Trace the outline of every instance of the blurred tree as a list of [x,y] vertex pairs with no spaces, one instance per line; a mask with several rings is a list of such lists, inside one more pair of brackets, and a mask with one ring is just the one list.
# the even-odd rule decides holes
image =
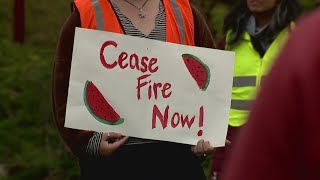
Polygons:
[[202,13],[207,21],[210,28],[213,34],[215,39],[219,39],[223,36],[221,29],[222,31],[223,21],[225,16],[229,11],[232,6],[236,1],[237,0],[190,0],[190,2],[198,8]]
[[24,0],[15,0],[14,3],[13,13],[14,19],[13,24],[14,38],[14,42],[23,43],[24,41],[24,19],[25,21],[24,12]]

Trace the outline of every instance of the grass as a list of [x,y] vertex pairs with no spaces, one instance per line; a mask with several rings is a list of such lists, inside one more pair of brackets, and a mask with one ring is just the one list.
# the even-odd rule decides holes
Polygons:
[[31,0],[25,1],[25,15],[26,21],[25,42],[23,45],[12,42],[12,23],[13,17],[12,13],[13,5],[13,1],[0,0],[0,17],[5,26],[1,26],[0,37],[0,97],[1,101],[0,106],[0,165],[5,168],[6,174],[0,175],[0,179],[76,179],[79,177],[76,159],[67,151],[58,134],[52,119],[50,94],[51,88],[51,75],[57,39],[61,27],[70,12],[70,4],[66,1],[57,1],[53,0],[41,1]]

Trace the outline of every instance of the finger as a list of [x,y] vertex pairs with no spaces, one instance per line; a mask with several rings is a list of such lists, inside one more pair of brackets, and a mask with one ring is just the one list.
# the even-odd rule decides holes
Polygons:
[[226,145],[230,145],[231,143],[232,142],[226,139],[225,142]]
[[205,154],[209,153],[210,144],[209,141],[205,141],[203,144],[203,151]]
[[198,141],[196,148],[197,146],[197,154],[201,154],[201,156],[204,152],[203,151],[203,146],[204,140],[199,140],[201,141]]
[[108,134],[106,132],[102,134],[101,140],[103,141],[107,141],[108,139]]
[[127,136],[125,137],[122,138],[122,139],[111,144],[109,144],[109,148],[112,152],[116,150],[122,145],[126,142],[129,137]]
[[194,154],[198,154],[198,149],[196,144],[194,147],[193,145],[193,152]]
[[208,142],[207,145],[205,153],[207,154],[212,153],[215,151],[215,148],[211,146],[209,141],[206,142]]
[[106,139],[117,139],[123,137],[123,135],[119,133],[111,132],[108,133],[108,138]]

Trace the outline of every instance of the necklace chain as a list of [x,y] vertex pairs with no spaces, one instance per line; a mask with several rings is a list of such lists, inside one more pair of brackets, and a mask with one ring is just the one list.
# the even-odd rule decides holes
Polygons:
[[144,13],[143,8],[145,5],[149,0],[146,0],[142,6],[140,7],[137,6],[127,0],[123,0],[126,2],[135,7],[139,10],[139,17],[141,18],[145,18],[146,14]]

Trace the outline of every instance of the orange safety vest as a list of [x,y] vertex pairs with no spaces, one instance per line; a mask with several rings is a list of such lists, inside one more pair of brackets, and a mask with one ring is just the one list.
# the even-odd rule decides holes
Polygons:
[[[194,23],[192,10],[190,5],[189,0],[163,0],[164,7],[166,12],[166,41],[174,43],[187,45],[194,46]],[[74,0],[75,4],[80,14],[82,28],[94,29],[117,33],[124,34],[121,26],[109,0]]]

